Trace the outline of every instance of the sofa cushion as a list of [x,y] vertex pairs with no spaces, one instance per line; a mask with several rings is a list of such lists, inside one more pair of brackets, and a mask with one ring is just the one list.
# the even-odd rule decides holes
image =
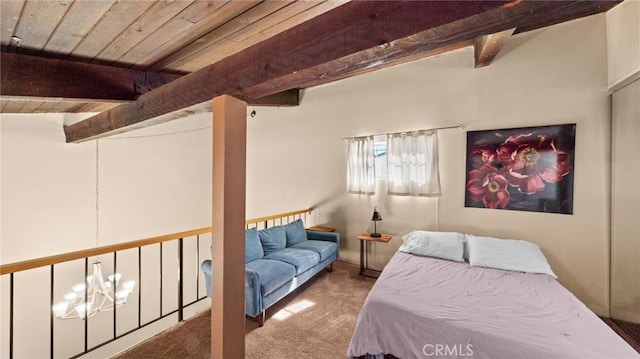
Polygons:
[[301,274],[312,268],[319,263],[320,257],[318,253],[304,249],[286,248],[279,251],[272,253],[265,257],[265,259],[272,259],[286,262],[296,267],[296,276]]
[[256,228],[251,228],[246,230],[245,235],[245,262],[248,263],[261,258],[264,256],[264,251]]
[[281,226],[277,226],[261,230],[258,232],[260,241],[261,241],[265,256],[282,249],[286,247],[286,234],[284,230]]
[[262,296],[265,296],[275,291],[293,279],[295,275],[295,267],[292,265],[281,261],[265,259],[259,259],[246,264],[245,267],[246,274],[256,274],[260,279],[260,287]]
[[308,250],[318,253],[320,256],[320,263],[335,254],[337,250],[337,244],[333,242],[324,241],[318,240],[308,240],[290,247],[292,248]]
[[286,246],[289,247],[307,240],[307,233],[304,227],[304,225],[301,219],[299,219],[281,227],[285,230],[286,236]]

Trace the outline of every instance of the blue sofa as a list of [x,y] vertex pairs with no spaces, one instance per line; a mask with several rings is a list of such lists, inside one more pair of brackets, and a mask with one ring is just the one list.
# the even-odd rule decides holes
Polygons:
[[[265,310],[294,290],[326,267],[331,273],[333,262],[338,259],[339,249],[339,234],[332,232],[318,232],[305,230],[303,222],[299,219],[286,225],[273,227],[259,231],[255,228],[247,229],[245,235],[246,248],[245,257],[245,313],[256,320],[260,326],[264,326]],[[201,265],[206,281],[207,295],[211,297],[211,260],[205,260]]]

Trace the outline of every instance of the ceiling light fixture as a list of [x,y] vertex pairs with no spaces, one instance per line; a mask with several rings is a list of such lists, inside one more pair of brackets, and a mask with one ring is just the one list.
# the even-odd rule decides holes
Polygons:
[[[72,291],[64,295],[65,301],[57,303],[52,307],[53,312],[57,318],[64,319],[80,318],[82,319],[89,318],[101,311],[109,311],[126,303],[128,297],[135,287],[135,281],[132,280],[121,283],[122,273],[115,273],[107,276],[106,281],[103,276],[100,259],[96,257],[96,261],[93,263],[92,274],[86,277],[86,283],[81,283],[77,284],[72,287]],[[98,191],[99,148],[98,141],[96,141],[96,247],[98,247],[99,232]]]

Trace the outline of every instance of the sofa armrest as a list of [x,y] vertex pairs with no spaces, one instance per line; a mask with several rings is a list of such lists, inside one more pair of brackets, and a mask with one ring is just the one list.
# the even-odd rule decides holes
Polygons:
[[205,281],[207,296],[210,297],[212,296],[211,279],[212,281],[211,272],[212,260],[204,260],[201,264],[201,269],[203,272],[205,279]]
[[254,317],[263,311],[262,305],[261,286],[261,280],[259,272],[249,269],[245,268],[245,310],[249,315]]
[[307,238],[310,240],[318,240],[329,241],[337,243],[339,246],[340,237],[339,233],[335,232],[325,232],[313,231],[307,230]]

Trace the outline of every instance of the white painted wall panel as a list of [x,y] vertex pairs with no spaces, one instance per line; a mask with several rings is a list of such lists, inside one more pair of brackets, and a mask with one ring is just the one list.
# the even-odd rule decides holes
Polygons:
[[631,78],[640,78],[640,0],[627,0],[614,7],[606,13],[607,21],[608,59],[609,81],[609,87],[613,88]]
[[640,183],[638,179],[640,175],[640,110],[640,79],[615,93],[613,96],[612,187],[611,276],[611,317],[640,324]]

